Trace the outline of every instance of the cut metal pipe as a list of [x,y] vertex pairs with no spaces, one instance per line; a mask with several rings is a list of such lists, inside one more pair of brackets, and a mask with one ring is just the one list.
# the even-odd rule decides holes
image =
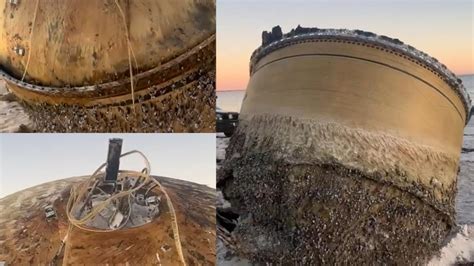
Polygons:
[[114,138],[109,140],[109,144],[107,160],[106,174],[105,178],[105,182],[110,182],[115,183],[117,179],[118,175],[122,145],[123,140]]

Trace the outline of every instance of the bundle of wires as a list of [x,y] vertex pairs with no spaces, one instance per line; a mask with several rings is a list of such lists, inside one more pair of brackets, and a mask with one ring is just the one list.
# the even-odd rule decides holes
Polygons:
[[[102,177],[101,172],[108,163],[103,163],[90,177],[87,181],[71,188],[70,196],[67,205],[66,213],[70,224],[69,231],[75,226],[83,230],[94,232],[109,232],[118,230],[124,227],[127,223],[132,211],[131,203],[133,194],[151,182],[159,186],[166,198],[167,205],[171,215],[173,233],[177,252],[184,266],[186,264],[183,255],[178,226],[175,210],[170,198],[165,189],[155,178],[150,177],[151,166],[148,160],[144,154],[137,150],[135,150],[122,154],[119,158],[134,154],[140,155],[144,161],[146,166],[142,172],[126,170],[118,172],[124,174],[129,177],[136,177],[137,183],[133,187],[127,190],[123,190],[111,196],[96,206],[91,208],[89,212],[80,218],[74,215],[75,210],[82,209],[90,196],[97,187]],[[95,217],[110,204],[123,198],[126,197],[128,202],[128,211],[127,218],[122,221],[119,226],[112,229],[101,229],[88,227],[86,224]]]

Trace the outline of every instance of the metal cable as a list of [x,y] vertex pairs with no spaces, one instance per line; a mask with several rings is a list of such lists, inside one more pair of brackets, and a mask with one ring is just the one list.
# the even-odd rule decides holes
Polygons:
[[132,101],[133,111],[135,114],[135,107],[134,86],[133,71],[131,58],[133,55],[135,62],[135,66],[137,69],[137,63],[134,52],[133,52],[130,40],[129,31],[127,23],[126,17],[120,5],[117,0],[115,0],[115,3],[122,17],[124,25],[126,38],[127,40],[127,47],[129,63],[129,68],[131,84],[131,89]]
[[32,37],[34,32],[36,21],[38,10],[39,4],[39,0],[37,0],[36,3],[33,20],[29,40],[29,49],[28,53],[27,62],[23,73],[21,81],[24,81],[25,75],[26,77],[27,70],[29,66],[30,61],[32,52]]
[[[141,172],[125,170],[120,171],[128,176],[138,178],[136,179],[144,178],[143,182],[137,186],[131,189],[117,193],[95,207],[86,215],[80,219],[76,219],[72,213],[73,209],[77,209],[79,203],[86,199],[88,190],[91,186],[95,187],[101,171],[108,163],[104,163],[98,167],[87,181],[71,188],[70,196],[67,203],[66,212],[70,225],[67,235],[70,235],[70,232],[73,225],[83,230],[94,232],[109,232],[118,230],[124,227],[130,218],[132,210],[131,209],[131,195],[150,182],[156,183],[166,197],[167,205],[171,215],[173,233],[177,252],[182,263],[186,265],[182,249],[176,213],[173,205],[171,199],[165,189],[158,180],[150,176],[151,169],[149,161],[144,154],[136,150],[135,150],[122,154],[119,158],[134,154],[140,155],[144,160],[146,166],[146,170]],[[129,211],[126,220],[117,228],[108,230],[104,229],[95,229],[84,226],[85,224],[97,215],[109,204],[113,201],[126,196],[128,197]]]

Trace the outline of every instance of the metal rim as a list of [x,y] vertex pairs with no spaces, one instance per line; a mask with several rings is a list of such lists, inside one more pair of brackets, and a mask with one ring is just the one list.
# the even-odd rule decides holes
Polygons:
[[[98,96],[103,97],[107,95],[119,95],[120,87],[129,86],[130,82],[130,78],[123,78],[121,80],[86,86],[74,87],[51,87],[32,84],[22,81],[10,75],[0,68],[0,78],[5,80],[8,83],[19,88],[27,91],[44,95],[59,95],[62,97],[91,97]],[[135,83],[146,81],[148,86],[155,85],[150,83],[150,77],[160,75],[176,66],[179,66],[187,61],[192,59],[202,53],[206,53],[210,48],[212,51],[215,41],[215,33],[189,50],[168,61],[161,65],[146,71],[134,75]]]
[[367,44],[372,47],[394,52],[398,55],[414,61],[418,64],[430,71],[439,78],[448,84],[460,97],[465,109],[467,121],[469,120],[471,105],[471,99],[466,89],[458,77],[437,60],[425,53],[401,42],[389,41],[394,39],[384,36],[383,37],[373,34],[373,37],[368,37],[361,34],[356,31],[340,29],[319,29],[313,32],[301,34],[297,34],[292,36],[284,36],[281,40],[274,41],[265,46],[261,46],[253,52],[250,61],[250,76],[257,71],[255,67],[259,61],[267,55],[277,50],[296,44],[308,42],[328,41],[335,42],[344,42],[358,44]]

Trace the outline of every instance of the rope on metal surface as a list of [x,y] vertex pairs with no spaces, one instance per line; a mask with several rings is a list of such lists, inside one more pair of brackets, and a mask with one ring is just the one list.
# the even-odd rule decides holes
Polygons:
[[[173,205],[171,199],[165,189],[158,180],[150,176],[151,167],[149,162],[145,155],[139,151],[135,150],[122,154],[120,158],[133,154],[137,154],[141,156],[145,162],[146,168],[142,172],[134,171],[120,171],[128,176],[137,178],[137,180],[143,178],[143,181],[138,185],[128,190],[120,192],[112,196],[92,209],[88,214],[83,217],[78,219],[72,214],[73,210],[78,208],[78,204],[87,197],[89,188],[93,191],[96,186],[97,186],[101,171],[108,163],[103,163],[90,177],[88,180],[78,185],[71,188],[70,196],[67,203],[66,212],[70,225],[67,235],[70,235],[70,231],[73,225],[83,230],[94,232],[109,232],[119,230],[125,226],[131,214],[131,198],[132,194],[142,188],[143,186],[151,181],[157,184],[165,196],[166,198],[167,205],[171,215],[172,227],[176,249],[182,263],[186,265],[182,249],[176,213]],[[85,226],[85,224],[97,215],[113,201],[123,197],[128,197],[129,211],[127,219],[119,227],[112,229],[96,229]]]
[[136,61],[135,55],[132,48],[130,39],[128,26],[126,17],[120,5],[117,0],[115,0],[115,3],[122,17],[123,23],[124,23],[125,33],[127,41],[127,47],[129,63],[130,80],[131,86],[131,91],[132,101],[133,111],[135,114],[135,104],[134,85],[134,81],[132,63],[132,59],[131,61],[132,56],[133,56],[135,63],[135,67],[138,68],[137,63],[137,59]]
[[38,11],[39,3],[40,0],[37,0],[36,3],[33,20],[29,40],[29,49],[28,53],[27,62],[23,73],[21,81],[24,81],[29,65],[31,57],[32,51],[32,37],[34,32],[37,16]]

